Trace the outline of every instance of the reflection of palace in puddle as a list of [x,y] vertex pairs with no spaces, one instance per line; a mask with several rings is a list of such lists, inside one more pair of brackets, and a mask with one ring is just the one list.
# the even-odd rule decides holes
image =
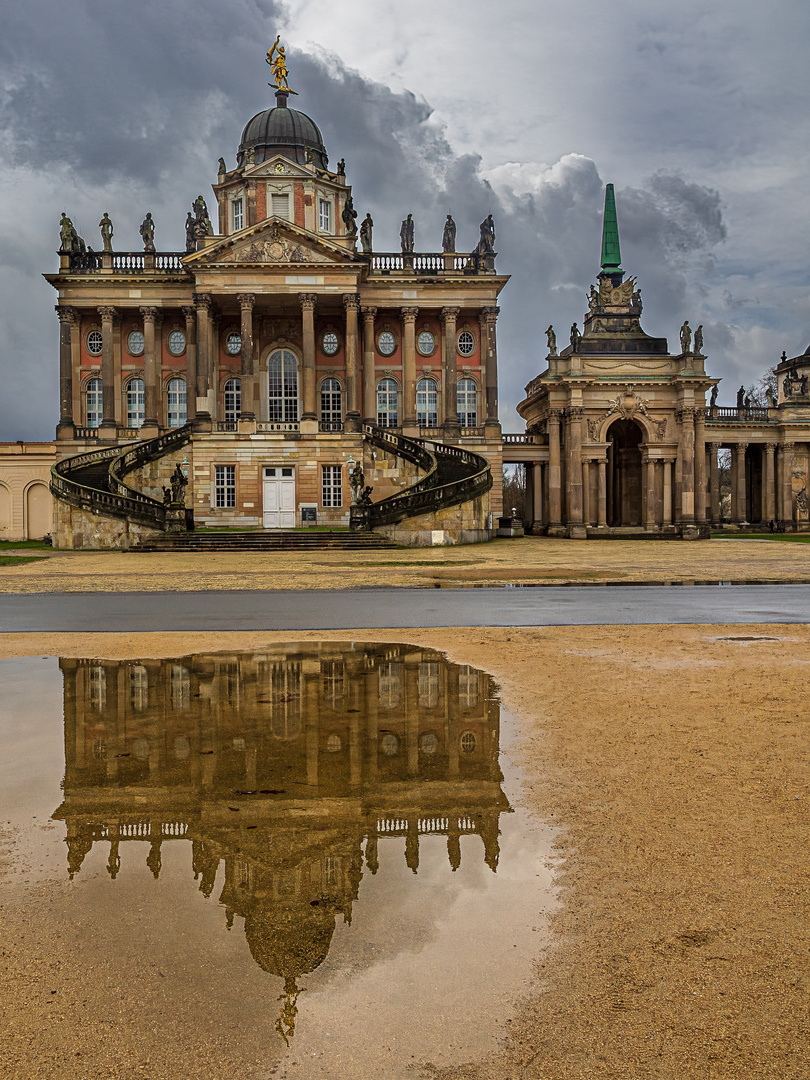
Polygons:
[[402,645],[348,645],[341,643],[303,643],[257,654],[194,655],[175,660],[124,662],[63,660],[66,758],[65,801],[53,816],[67,821],[68,868],[72,878],[95,842],[109,843],[108,873],[115,879],[121,864],[123,842],[148,842],[147,867],[159,877],[163,842],[190,840],[194,875],[206,897],[213,890],[220,863],[224,861],[224,887],[220,896],[229,927],[235,915],[243,917],[250,950],[259,966],[285,980],[285,1002],[277,1030],[286,1037],[292,1031],[298,976],[314,970],[326,957],[339,913],[349,922],[365,864],[372,874],[378,870],[378,840],[399,838],[408,867],[418,872],[420,835],[444,835],[453,871],[461,864],[461,836],[479,835],[486,864],[497,869],[499,814],[508,808],[498,763],[499,709],[489,676],[478,670],[451,664],[437,653]]

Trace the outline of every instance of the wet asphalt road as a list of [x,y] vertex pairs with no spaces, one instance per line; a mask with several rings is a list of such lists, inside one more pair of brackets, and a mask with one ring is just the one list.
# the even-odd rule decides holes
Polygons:
[[805,623],[810,621],[810,585],[630,586],[453,589],[377,589],[334,591],[241,591],[15,594],[0,594],[0,632],[47,631],[82,632],[216,631],[392,628],[397,629],[451,626],[516,626],[748,623]]

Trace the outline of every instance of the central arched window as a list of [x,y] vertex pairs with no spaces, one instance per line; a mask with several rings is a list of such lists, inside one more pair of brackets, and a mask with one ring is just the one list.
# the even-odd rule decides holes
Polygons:
[[434,428],[438,426],[437,393],[437,386],[435,381],[431,379],[420,379],[417,385],[416,401],[417,421],[418,426]]
[[143,425],[145,414],[145,382],[139,378],[132,378],[127,385],[126,400],[127,428],[138,428]]
[[321,385],[321,423],[339,425],[342,420],[342,393],[339,381],[334,378],[327,378]]
[[460,426],[465,427],[477,427],[477,395],[475,382],[468,378],[461,378],[457,385],[457,410]]
[[382,427],[398,427],[398,390],[396,382],[389,377],[379,382],[377,388],[377,426]]
[[224,418],[227,423],[235,423],[239,419],[241,412],[241,380],[238,378],[231,378],[225,383],[224,390],[224,406],[225,414]]
[[290,350],[278,349],[271,354],[268,364],[269,407],[268,418],[272,422],[297,423],[299,418],[297,359]]
[[169,381],[167,392],[167,419],[168,427],[181,427],[187,423],[187,410],[186,383],[184,379],[176,378]]
[[86,389],[86,426],[89,428],[96,428],[100,426],[102,418],[102,410],[103,406],[102,397],[102,380],[99,378],[93,378],[88,381]]

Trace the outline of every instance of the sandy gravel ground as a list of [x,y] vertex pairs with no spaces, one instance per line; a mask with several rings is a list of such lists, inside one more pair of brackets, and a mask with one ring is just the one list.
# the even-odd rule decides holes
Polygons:
[[181,554],[97,552],[56,552],[35,562],[0,567],[0,593],[95,591],[340,588],[376,586],[419,586],[547,582],[674,581],[810,581],[810,544],[758,541],[718,541],[686,542],[620,541],[580,542],[542,538],[524,538],[456,548],[410,549],[357,553],[344,551],[243,553],[222,552]]
[[[537,957],[538,988],[504,1019],[502,1048],[496,1059],[442,1071],[421,1062],[413,1075],[434,1080],[753,1080],[806,1080],[810,1073],[810,874],[808,870],[810,745],[806,688],[810,662],[810,626],[714,626],[385,631],[363,633],[366,640],[406,640],[444,649],[451,659],[485,668],[501,683],[503,704],[520,720],[526,801],[540,817],[560,827],[560,910],[552,919],[553,945]],[[252,1054],[253,1046],[215,1045],[202,1015],[143,1064],[149,1034],[108,1023],[101,991],[48,921],[32,921],[25,906],[5,903],[0,1024],[0,1075],[16,1078],[121,1076],[112,1063],[131,1050],[132,1076],[156,1078],[268,1076]],[[47,654],[117,657],[176,655],[198,650],[258,648],[270,639],[341,638],[341,634],[28,635],[0,636],[0,656]],[[46,989],[56,970],[67,990],[57,1008]],[[641,545],[653,558],[676,545]],[[190,1012],[164,995],[160,1007]],[[710,545],[690,545],[688,552],[713,552]]]

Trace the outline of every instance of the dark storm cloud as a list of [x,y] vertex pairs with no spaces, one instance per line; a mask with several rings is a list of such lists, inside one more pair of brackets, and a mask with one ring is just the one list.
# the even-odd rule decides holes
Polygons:
[[[0,170],[3,198],[0,226],[9,237],[0,249],[0,355],[7,391],[0,399],[0,438],[51,438],[55,419],[58,353],[53,291],[37,275],[55,269],[58,216],[66,208],[89,244],[99,247],[97,222],[105,209],[114,218],[117,250],[139,247],[137,228],[147,208],[154,212],[159,249],[180,248],[186,207],[199,190],[208,196],[220,153],[232,164],[242,127],[253,114],[272,103],[263,56],[284,14],[281,3],[146,0],[136,6],[89,0],[62,5],[36,0],[11,12],[0,45],[0,65],[4,71],[0,129],[7,165]],[[427,102],[363,78],[329,55],[308,55],[289,48],[291,83],[300,94],[293,104],[313,116],[322,130],[332,165],[344,156],[359,215],[372,211],[376,250],[396,250],[401,218],[414,213],[417,250],[437,251],[448,210],[458,223],[458,250],[469,250],[477,242],[479,222],[490,212],[496,220],[499,271],[513,276],[502,295],[499,340],[504,424],[513,431],[520,425],[512,407],[523,397],[522,386],[540,370],[545,352],[544,328],[553,321],[562,345],[572,320],[581,321],[587,287],[599,269],[603,180],[591,159],[571,153],[528,186],[519,164],[489,184],[481,175],[478,156],[456,154]],[[645,297],[645,326],[651,334],[674,333],[684,316],[693,268],[710,264],[712,248],[724,238],[724,228],[718,194],[681,176],[660,173],[637,189],[618,193],[625,270],[638,275]]]

